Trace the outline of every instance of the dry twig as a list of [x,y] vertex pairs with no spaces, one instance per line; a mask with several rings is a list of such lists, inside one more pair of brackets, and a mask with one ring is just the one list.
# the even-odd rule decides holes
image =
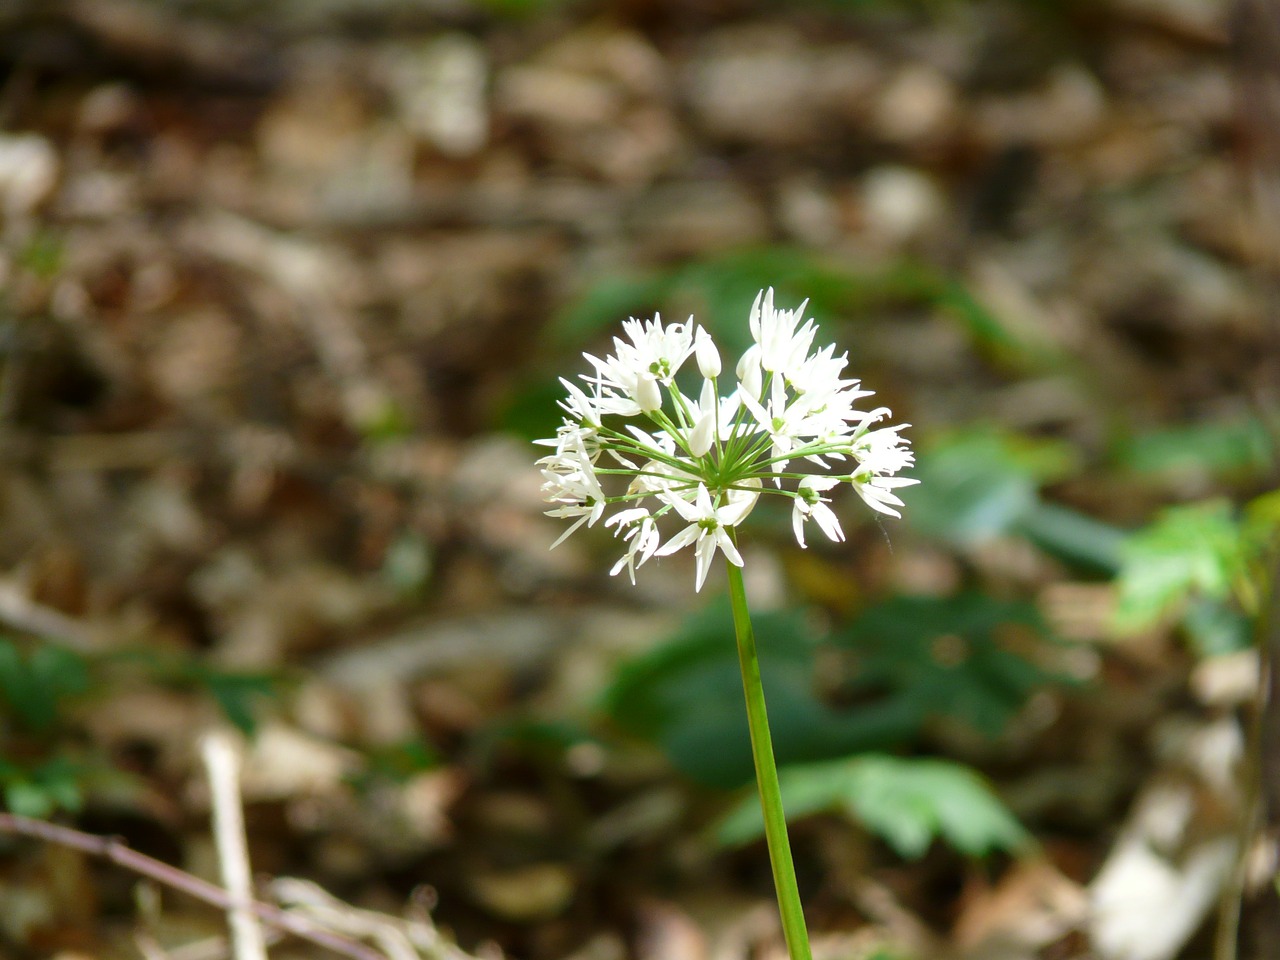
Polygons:
[[[99,836],[39,820],[8,813],[0,813],[0,834],[24,836],[55,844],[108,860],[136,873],[225,911],[231,910],[236,901],[221,887],[134,850],[116,838]],[[253,914],[264,923],[337,954],[357,960],[387,960],[385,954],[373,948],[322,928],[294,914],[267,903],[253,900],[247,905]]]

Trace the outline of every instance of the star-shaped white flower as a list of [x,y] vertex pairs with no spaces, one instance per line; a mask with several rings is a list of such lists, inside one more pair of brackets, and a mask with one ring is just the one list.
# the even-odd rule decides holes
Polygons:
[[867,505],[878,512],[897,518],[901,518],[901,513],[893,507],[904,506],[902,500],[893,493],[893,489],[916,484],[920,481],[912,478],[893,477],[864,473],[856,475],[851,478],[854,490]]
[[660,543],[660,537],[655,523],[648,509],[642,506],[621,511],[606,520],[605,527],[616,526],[615,534],[625,540],[628,544],[627,552],[615,563],[610,572],[611,576],[616,576],[623,568],[627,570],[632,584],[635,584],[635,570],[654,555]]
[[793,531],[799,544],[803,549],[807,546],[804,536],[804,523],[811,518],[815,520],[828,538],[835,542],[843,542],[845,538],[837,517],[827,505],[830,500],[821,496],[819,492],[831,489],[840,482],[839,478],[831,476],[809,476],[800,481],[793,504],[792,523]]
[[[693,544],[699,591],[718,550],[732,565],[743,565],[729,529],[741,522],[762,495],[791,498],[793,532],[803,548],[807,523],[812,519],[829,539],[839,542],[845,537],[825,492],[846,481],[874,511],[898,517],[898,488],[916,481],[893,476],[915,461],[902,427],[879,425],[890,414],[886,407],[865,411],[855,406],[870,393],[844,374],[849,359],[832,345],[813,347],[817,326],[803,316],[808,302],[791,311],[776,308],[772,289],[761,290],[748,319],[753,341],[734,366],[738,383],[721,394],[721,356],[709,333],[692,322],[665,326],[656,315],[652,321],[627,320],[611,354],[601,358],[584,354],[594,369],[574,382],[561,380],[568,394],[560,403],[567,417],[554,437],[538,442],[554,451],[539,460],[551,515],[574,521],[565,535],[603,519],[626,548],[610,572],[630,575],[653,556],[666,556]],[[703,380],[695,398],[676,385],[676,375],[694,356]],[[679,516],[687,525],[664,544],[659,529],[664,516]],[[830,461],[852,461],[838,477],[827,476]]]
[[796,329],[808,304],[807,299],[793,310],[777,310],[774,305],[774,292],[771,286],[756,297],[749,319],[750,329],[759,348],[759,362],[764,371],[786,374],[803,363],[816,332],[816,327],[811,319]]
[[713,505],[707,488],[701,484],[692,503],[675,496],[662,497],[689,525],[656,551],[656,555],[663,556],[671,554],[694,542],[697,571],[695,591],[700,591],[718,548],[729,562],[741,568],[743,560],[726,529],[742,521],[754,504],[754,498],[746,498],[717,507]]

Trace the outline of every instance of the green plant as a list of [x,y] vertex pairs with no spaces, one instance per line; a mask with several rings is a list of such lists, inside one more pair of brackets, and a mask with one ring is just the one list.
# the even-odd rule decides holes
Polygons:
[[[931,722],[965,723],[984,736],[997,736],[1035,690],[1069,681],[1042,668],[1019,651],[1048,641],[1047,629],[1032,606],[969,592],[950,597],[893,596],[869,607],[832,633],[815,629],[812,619],[799,611],[770,612],[754,618],[776,749],[782,765],[847,758],[851,754],[923,743]],[[669,640],[621,666],[602,700],[607,713],[626,733],[656,742],[681,772],[700,783],[723,788],[737,787],[751,777],[750,751],[737,699],[737,665],[729,639],[734,633],[729,611],[717,602],[691,617]],[[1017,633],[1027,642],[1011,648],[1003,641]],[[823,685],[815,677],[815,661],[823,661]]]
[[1166,508],[1148,525],[1134,533],[1125,544],[1117,580],[1117,604],[1113,624],[1120,633],[1136,633],[1171,619],[1180,622],[1193,647],[1204,656],[1243,648],[1251,642],[1251,621],[1259,612],[1271,565],[1275,562],[1277,537],[1280,532],[1280,492],[1271,492],[1251,501],[1241,512],[1224,500],[1211,500]]
[[[595,372],[580,376],[581,384],[561,379],[568,395],[559,405],[566,415],[554,437],[536,441],[554,451],[539,460],[549,515],[573,521],[557,544],[578,529],[602,521],[626,547],[610,574],[626,571],[634,584],[639,566],[690,546],[695,556],[695,590],[701,590],[719,552],[725,559],[738,662],[746,703],[748,736],[785,938],[792,960],[808,959],[810,950],[787,836],[754,630],[748,609],[736,529],[762,498],[791,504],[793,532],[802,548],[809,520],[832,542],[845,537],[826,493],[846,485],[872,509],[898,518],[896,490],[917,481],[896,475],[915,461],[901,426],[879,426],[890,410],[860,403],[872,394],[843,374],[848,355],[835,356],[835,346],[814,347],[817,327],[803,316],[805,304],[794,310],[776,309],[773,288],[758,292],[747,320],[751,341],[730,375],[723,373],[720,353],[708,331],[693,324],[629,321],[622,324],[628,339],[614,338],[614,352],[602,358],[586,354]],[[685,394],[676,379],[682,365],[693,356],[702,382],[696,397]],[[659,526],[677,518],[685,526],[667,539]]]
[[[1031,838],[974,771],[961,764],[935,759],[894,757],[874,753],[822,763],[784,768],[780,773],[781,789],[790,817],[795,819],[823,812],[836,812],[847,816],[884,839],[902,858],[920,857],[935,839],[942,839],[964,854],[978,857],[995,851],[1024,852],[1031,847]],[[716,841],[733,847],[755,840],[764,833],[758,806],[746,797],[717,825]]]

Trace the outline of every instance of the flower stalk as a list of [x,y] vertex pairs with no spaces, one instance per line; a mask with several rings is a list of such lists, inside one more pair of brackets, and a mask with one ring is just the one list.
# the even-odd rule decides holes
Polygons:
[[811,960],[810,947],[796,878],[767,716],[760,668],[741,569],[727,562],[729,590],[745,696],[751,745],[764,820],[766,840],[782,922],[783,932],[790,960]]
[[[728,376],[709,333],[692,322],[664,326],[660,319],[624,322],[627,339],[614,338],[615,352],[603,358],[583,354],[594,370],[575,383],[565,378],[564,420],[555,437],[537,442],[554,451],[539,460],[549,515],[574,521],[553,547],[579,528],[602,521],[626,547],[610,574],[626,570],[632,583],[643,564],[691,546],[695,555],[695,589],[701,591],[718,552],[725,558],[756,773],[783,930],[791,960],[810,960],[810,949],[790,850],[755,643],[742,577],[743,557],[737,546],[736,529],[762,496],[790,499],[793,532],[801,549],[810,519],[834,543],[846,539],[828,493],[847,484],[873,511],[898,517],[896,489],[917,481],[895,475],[915,460],[900,426],[877,426],[891,413],[887,408],[859,409],[858,401],[873,394],[843,375],[848,355],[835,356],[835,346],[813,349],[817,328],[812,319],[801,321],[806,303],[793,311],[775,308],[772,288],[759,294],[748,317],[753,342]],[[676,378],[692,355],[701,378],[701,388],[686,395]],[[664,541],[660,527],[677,521],[685,525]]]

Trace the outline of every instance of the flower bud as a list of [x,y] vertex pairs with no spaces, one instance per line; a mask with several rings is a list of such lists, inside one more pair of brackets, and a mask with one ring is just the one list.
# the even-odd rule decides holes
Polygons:
[[645,377],[641,377],[637,379],[634,398],[644,413],[652,413],[658,411],[662,405],[662,396],[658,381]]
[[759,398],[763,385],[763,378],[759,360],[760,350],[758,345],[753,345],[744,353],[737,366],[736,372],[742,391],[754,398]]
[[718,377],[721,371],[721,359],[716,345],[704,328],[698,327],[695,339],[695,354],[700,371],[703,377],[709,379],[714,379]]
[[693,456],[699,458],[707,454],[711,447],[715,431],[716,409],[712,407],[706,411],[693,427],[688,436],[689,453]]

